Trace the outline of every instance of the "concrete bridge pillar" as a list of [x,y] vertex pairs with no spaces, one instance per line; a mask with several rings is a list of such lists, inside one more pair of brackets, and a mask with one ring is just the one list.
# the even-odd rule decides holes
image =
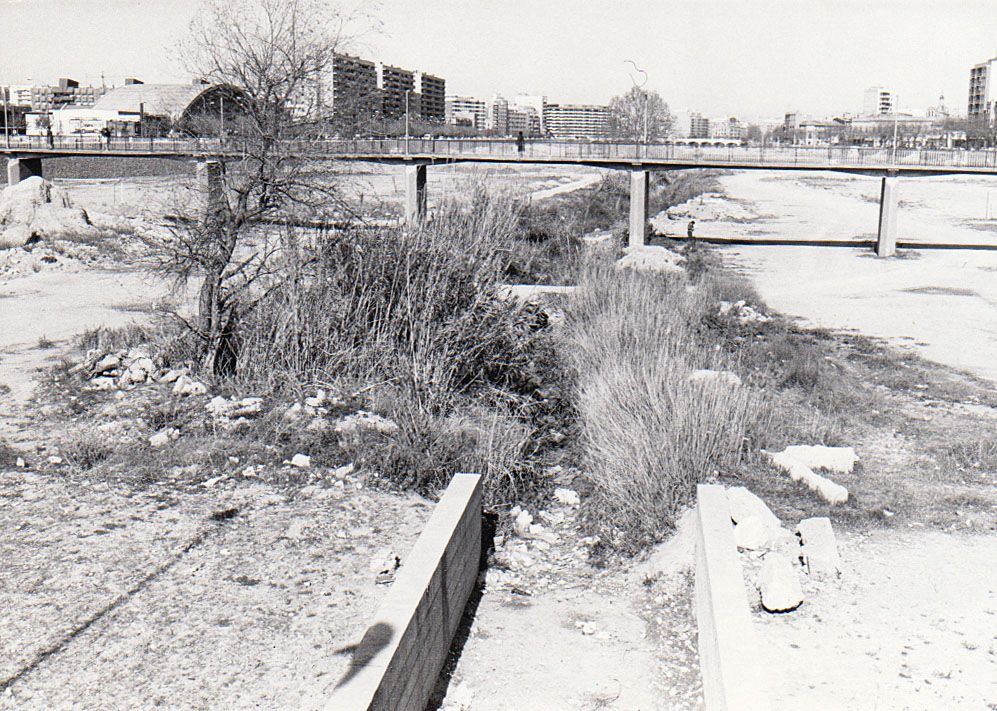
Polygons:
[[420,223],[425,219],[427,203],[427,164],[416,164],[406,166],[405,189],[405,215],[407,226],[412,227]]
[[14,157],[7,160],[7,181],[9,185],[13,185],[31,176],[37,176],[41,177],[43,175],[42,162],[41,158]]
[[631,171],[630,192],[629,237],[628,245],[632,247],[646,245],[647,232],[649,185],[649,175],[647,170],[635,170]]
[[898,185],[896,176],[889,176],[882,179],[880,208],[878,233],[876,249],[877,256],[882,257],[894,256],[896,252],[897,231]]
[[202,218],[207,225],[217,225],[220,220],[220,213],[224,205],[223,165],[220,161],[212,160],[197,161],[196,174],[197,187],[201,197]]

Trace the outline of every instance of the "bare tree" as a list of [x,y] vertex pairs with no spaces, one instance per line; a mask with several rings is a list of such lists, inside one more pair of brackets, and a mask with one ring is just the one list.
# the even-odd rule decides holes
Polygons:
[[291,232],[260,228],[282,221],[325,218],[344,207],[334,187],[317,169],[308,149],[324,130],[319,105],[322,86],[328,82],[335,53],[344,45],[344,30],[350,18],[319,0],[210,0],[191,23],[189,41],[181,47],[181,56],[187,68],[218,92],[230,115],[225,132],[226,149],[239,151],[236,158],[227,155],[221,174],[196,210],[186,208],[169,238],[158,243],[158,266],[181,284],[202,278],[196,321],[188,324],[202,342],[204,367],[215,372],[233,372],[237,360],[237,322],[274,271],[274,263]]
[[643,139],[645,135],[650,142],[667,137],[673,123],[673,119],[666,101],[655,91],[648,91],[639,87],[634,87],[626,93],[613,98],[609,104],[611,114],[610,121],[610,130],[613,137],[636,142]]

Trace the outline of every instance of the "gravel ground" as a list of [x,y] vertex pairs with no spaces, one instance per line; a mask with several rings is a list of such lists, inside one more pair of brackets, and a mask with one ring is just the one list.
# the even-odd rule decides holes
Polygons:
[[432,509],[421,499],[354,490],[344,494],[314,487],[306,494],[283,495],[262,484],[235,480],[175,492],[114,490],[101,483],[68,481],[24,473],[0,473],[0,560],[9,561],[0,584],[0,709],[134,708],[299,708],[317,705],[345,671],[350,661],[348,647],[360,637],[385,588],[377,585],[369,566],[389,547],[404,558]]

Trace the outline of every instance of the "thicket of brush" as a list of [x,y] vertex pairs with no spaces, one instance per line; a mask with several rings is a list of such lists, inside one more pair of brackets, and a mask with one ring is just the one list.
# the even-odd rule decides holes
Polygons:
[[281,277],[240,323],[238,381],[244,391],[276,393],[300,391],[305,384],[326,386],[337,392],[364,390],[366,401],[401,427],[395,437],[372,436],[351,454],[364,466],[397,485],[429,492],[439,487],[456,471],[480,471],[486,474],[489,500],[497,502],[535,494],[547,450],[571,412],[562,395],[564,379],[545,316],[536,309],[502,297],[500,286],[529,259],[529,242],[522,237],[522,205],[478,191],[467,204],[443,206],[429,223],[417,230],[350,231],[326,236],[287,255]]

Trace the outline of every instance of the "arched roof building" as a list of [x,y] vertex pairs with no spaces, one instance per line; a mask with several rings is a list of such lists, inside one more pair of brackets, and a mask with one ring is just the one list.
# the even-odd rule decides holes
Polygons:
[[[238,100],[243,94],[238,88],[225,85],[213,85],[199,83],[190,85],[178,84],[131,84],[113,89],[98,100],[94,106],[97,110],[112,111],[122,114],[142,114],[146,116],[166,119],[175,124],[200,114],[217,114],[222,108],[223,100]],[[237,105],[231,105],[229,110],[235,111]]]

